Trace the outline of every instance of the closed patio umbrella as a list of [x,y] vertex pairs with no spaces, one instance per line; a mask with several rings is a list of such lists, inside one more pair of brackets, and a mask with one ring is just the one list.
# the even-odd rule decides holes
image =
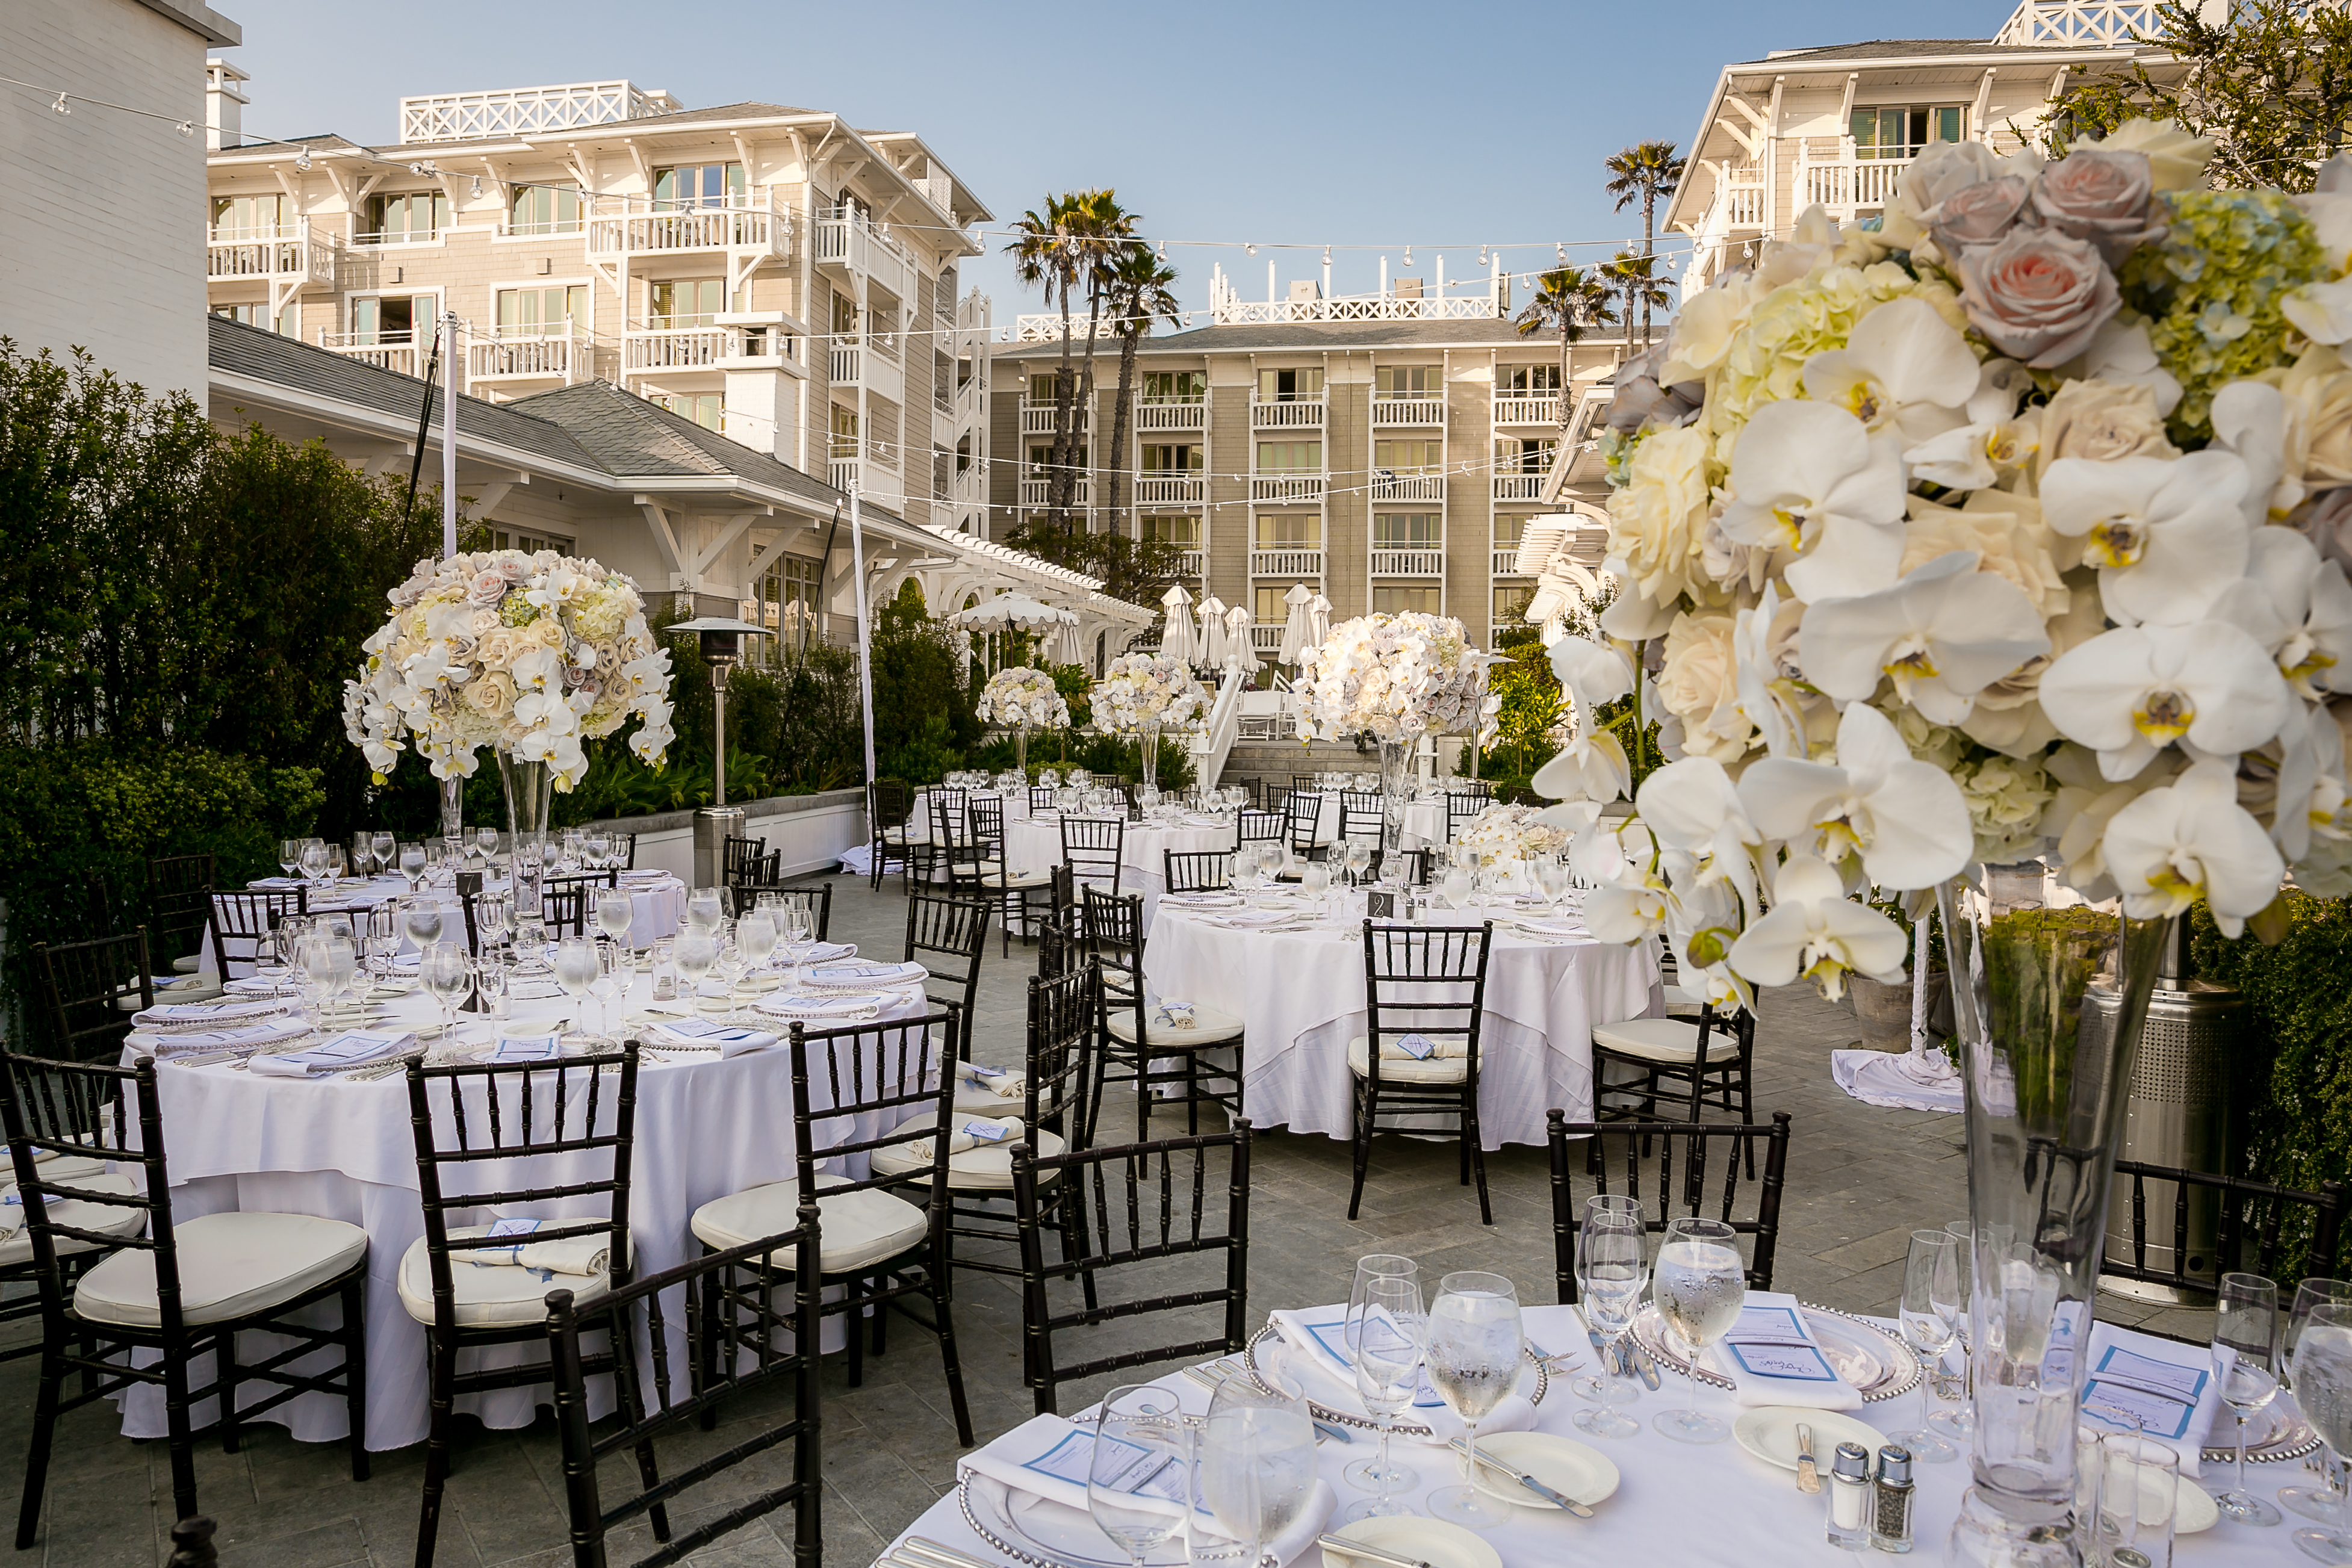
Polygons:
[[1222,668],[1227,650],[1226,605],[1213,593],[1208,593],[1200,601],[1201,638],[1191,663],[1213,669]]
[[1261,662],[1255,653],[1254,633],[1255,614],[1246,604],[1237,604],[1227,612],[1224,619],[1227,634],[1227,649],[1222,667],[1241,672],[1253,672],[1261,667]]
[[1304,652],[1315,644],[1309,638],[1310,622],[1307,606],[1315,595],[1304,583],[1296,584],[1285,594],[1285,602],[1289,606],[1277,658],[1278,664],[1296,664]]
[[1316,591],[1307,602],[1308,632],[1308,646],[1318,647],[1330,637],[1331,631],[1330,614],[1332,608],[1330,601],[1319,591]]
[[1192,663],[1200,641],[1189,610],[1192,598],[1181,585],[1172,585],[1162,597],[1165,622],[1161,649],[1164,655],[1188,664]]

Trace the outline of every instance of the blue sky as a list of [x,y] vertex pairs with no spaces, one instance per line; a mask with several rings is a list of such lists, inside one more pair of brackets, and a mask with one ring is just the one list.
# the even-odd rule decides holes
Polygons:
[[[1653,136],[1687,144],[1722,64],[1783,49],[1891,36],[1992,37],[2014,0],[1972,0],[1918,9],[1831,0],[1794,7],[1684,0],[1657,5],[1441,7],[1387,4],[1021,6],[969,4],[668,5],[606,0],[521,4],[488,0],[411,0],[392,11],[291,0],[215,0],[243,26],[247,43],[226,56],[252,75],[248,132],[269,136],[334,131],[370,142],[392,140],[401,95],[614,78],[670,91],[692,108],[751,99],[834,110],[861,126],[918,131],[1004,222],[1058,190],[1109,184],[1169,248],[1183,308],[1205,308],[1211,267],[1220,261],[1247,298],[1263,298],[1269,258],[1284,278],[1321,277],[1322,245],[1374,246],[1333,251],[1335,293],[1370,290],[1385,251],[1392,275],[1430,277],[1441,253],[1449,278],[1478,273],[1481,245],[1507,246],[1505,266],[1520,272],[1549,265],[1562,242],[1571,259],[1600,260],[1640,229],[1638,211],[1613,212],[1601,160],[1626,144]],[[1016,288],[992,237],[991,255],[964,272],[994,297],[999,321],[1043,305]]]

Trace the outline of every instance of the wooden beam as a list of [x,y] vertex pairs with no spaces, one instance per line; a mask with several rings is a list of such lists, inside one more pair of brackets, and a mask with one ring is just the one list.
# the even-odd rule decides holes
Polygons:
[[698,579],[715,563],[720,554],[747,530],[760,515],[753,512],[745,512],[725,518],[724,526],[717,536],[705,547],[696,550],[690,574]]
[[646,521],[670,572],[682,574],[686,571],[677,538],[663,507],[647,496],[638,494],[634,499]]

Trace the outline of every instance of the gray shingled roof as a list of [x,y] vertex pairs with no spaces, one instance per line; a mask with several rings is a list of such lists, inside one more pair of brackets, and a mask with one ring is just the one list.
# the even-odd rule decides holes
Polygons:
[[1778,53],[1767,58],[1741,63],[1735,69],[1776,68],[1810,61],[1918,58],[1967,55],[2029,57],[2054,51],[2072,52],[2105,47],[2091,43],[2063,46],[1996,44],[1980,38],[1871,40],[1838,46],[1821,47]]
[[[1139,345],[1140,353],[1207,353],[1401,347],[1442,347],[1508,345],[1524,341],[1508,319],[1489,319],[1468,320],[1312,322],[1214,326],[1144,339]],[[1000,345],[995,351],[998,359],[1059,355],[1057,337],[1033,342]],[[1083,350],[1083,326],[1074,330],[1073,353]],[[1556,343],[1556,336],[1538,332],[1533,341]]]

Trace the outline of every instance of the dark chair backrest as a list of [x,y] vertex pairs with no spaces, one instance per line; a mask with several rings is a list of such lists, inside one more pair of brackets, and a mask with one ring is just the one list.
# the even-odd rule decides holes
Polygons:
[[758,880],[767,853],[764,839],[743,838],[726,836],[722,841],[721,885],[731,887],[744,881]]
[[627,832],[614,831],[609,835],[617,862],[616,870],[634,870],[637,841],[637,834],[632,831]]
[[968,1060],[978,978],[986,946],[986,935],[992,909],[987,901],[917,891],[908,894],[904,961],[922,963],[930,977],[926,992],[934,1005],[951,1005],[958,1010],[962,1032],[956,1054]]
[[549,878],[543,887],[542,901],[543,920],[551,941],[564,936],[583,936],[586,935],[593,896],[590,889],[574,879]]
[[[282,917],[307,914],[308,889],[300,888],[239,892],[214,892],[210,896],[210,931],[218,977],[225,980],[249,972]],[[247,966],[243,972],[231,967],[233,964]]]
[[1052,810],[1056,804],[1057,789],[1032,785],[1028,790],[1029,810],[1033,815]]
[[1475,794],[1461,789],[1452,789],[1445,794],[1446,812],[1446,842],[1453,842],[1461,825],[1475,818],[1486,810],[1490,802],[1483,794]]
[[[1575,1189],[1573,1168],[1580,1165],[1591,1179],[1591,1194],[1621,1193],[1642,1204],[1647,1231],[1662,1233],[1669,1218],[1703,1215],[1724,1221],[1753,1242],[1746,1280],[1752,1290],[1770,1289],[1790,1128],[1790,1115],[1775,1112],[1769,1124],[1654,1122],[1569,1123],[1557,1108],[1549,1113],[1548,1138],[1550,1166],[1558,1300],[1568,1304],[1576,1301],[1575,1240],[1581,1228],[1582,1204]],[[1623,1139],[1622,1180],[1613,1188],[1604,1134]],[[1748,1179],[1753,1203],[1742,1202],[1742,1164],[1752,1165],[1758,1141],[1767,1147],[1759,1175]],[[1719,1145],[1721,1162],[1720,1194],[1710,1195],[1707,1174]],[[1643,1162],[1654,1162],[1655,1174],[1650,1192],[1643,1192]],[[1570,1155],[1570,1138],[1591,1139],[1588,1147]]]
[[[958,1008],[951,1003],[922,1017],[817,1030],[795,1020],[787,1029],[794,1096],[795,1170],[801,1194],[816,1192],[818,1160],[839,1164],[844,1172],[865,1163],[855,1157],[894,1145],[929,1143],[932,1150],[928,1184],[934,1267],[945,1267],[949,1132],[957,1075],[950,1065],[965,1028]],[[907,1176],[871,1175],[858,1179],[828,1179],[823,1191],[829,1201],[863,1189],[908,1186]],[[870,1138],[855,1135],[867,1126],[877,1130]]]
[[1163,888],[1168,893],[1221,890],[1230,886],[1234,851],[1176,852],[1163,851],[1164,865]]
[[1291,775],[1289,788],[1292,792],[1317,792],[1321,787],[1319,777],[1316,775]]
[[1089,886],[1082,889],[1082,933],[1087,956],[1096,958],[1108,957],[1140,967],[1144,940],[1141,894],[1114,895]]
[[[129,1248],[153,1254],[162,1333],[173,1340],[183,1332],[182,1307],[165,1145],[153,1058],[143,1056],[129,1068],[110,1062],[58,1061],[11,1053],[0,1057],[0,1125],[5,1127],[34,1261],[41,1306],[53,1344],[63,1338],[72,1293],[58,1265],[59,1241],[79,1243],[75,1249]],[[59,1162],[42,1162],[43,1152],[75,1160],[98,1158],[141,1170],[144,1179],[133,1194],[100,1193],[42,1174]],[[60,1222],[48,1205],[78,1200],[147,1211],[150,1221],[142,1234],[100,1233]]]
[[[2099,1261],[2100,1275],[2168,1286],[2179,1291],[2210,1294],[2221,1272],[2252,1271],[2277,1281],[2290,1293],[2294,1282],[2282,1277],[2279,1267],[2292,1248],[2303,1248],[2301,1277],[2336,1278],[2348,1218],[2352,1218],[2352,1187],[2337,1180],[2324,1181],[2316,1191],[2289,1188],[2252,1179],[2118,1159],[2114,1169],[2118,1189],[2109,1202],[2128,1218],[2131,1239],[2129,1257],[2118,1258],[2112,1239],[2117,1225],[2110,1218],[2108,1244]],[[2171,1184],[2171,1202],[2150,1216],[2149,1183]],[[2169,1251],[2170,1267],[2155,1266],[2147,1260],[2153,1232],[2155,1247]],[[2197,1249],[2206,1239],[2204,1223],[2192,1227],[2192,1210],[2212,1225],[2210,1255]]]
[[1367,1066],[1370,1082],[1378,1087],[1381,1075],[1381,1044],[1414,1034],[1423,1037],[1443,1053],[1448,1042],[1460,1042],[1466,1063],[1465,1092],[1475,1097],[1479,1072],[1484,985],[1493,936],[1491,921],[1475,927],[1366,922],[1362,925],[1367,998]]
[[1293,854],[1303,858],[1316,847],[1318,824],[1324,799],[1323,794],[1294,790],[1286,801],[1286,840]]
[[[1239,1118],[1229,1132],[1087,1150],[1038,1159],[1025,1142],[1013,1151],[1013,1199],[1022,1256],[1026,1375],[1039,1414],[1056,1411],[1058,1385],[1135,1366],[1238,1353],[1246,1336],[1250,1123]],[[1220,1333],[1154,1348],[1130,1349],[1071,1364],[1057,1361],[1055,1336],[1112,1320],[1223,1309]],[[1226,1264],[1222,1287],[1189,1289],[1156,1298],[1112,1299],[1104,1287],[1124,1270],[1159,1278],[1165,1260],[1221,1252]],[[1066,1244],[1049,1266],[1043,1234],[1062,1222],[1044,1206],[1058,1182],[1062,1206],[1076,1207],[1077,1224],[1062,1229]],[[1209,1228],[1209,1185],[1213,1168],[1222,1159],[1225,1164],[1225,1218],[1222,1231]],[[1066,1311],[1055,1312],[1050,1287],[1074,1270],[1083,1281],[1083,1300]]]
[[1057,910],[1037,923],[1038,948],[1037,977],[1051,978],[1064,974],[1083,962],[1082,946],[1076,933],[1076,922],[1082,917],[1071,910]]
[[1342,789],[1339,793],[1339,809],[1337,838],[1342,841],[1360,837],[1368,839],[1376,845],[1381,842],[1382,831],[1382,800],[1378,792]]
[[[575,1208],[603,1207],[604,1215],[551,1220],[530,1235],[536,1243],[579,1237],[604,1237],[611,1279],[616,1289],[630,1279],[629,1225],[638,1050],[633,1040],[618,1050],[562,1059],[557,1063],[463,1063],[428,1066],[421,1057],[408,1061],[406,1081],[437,1326],[445,1334],[457,1329],[452,1256],[515,1243],[486,1237],[450,1238],[451,1210],[502,1211],[517,1206],[558,1203]],[[551,1178],[546,1186],[504,1185],[528,1182],[534,1173]]]
[[[793,1552],[796,1568],[814,1568],[821,1559],[820,1219],[814,1199],[800,1206],[796,1228],[663,1270],[598,1301],[584,1330],[569,1289],[549,1293],[546,1331],[574,1563],[605,1564],[608,1537],[663,1509],[679,1506],[700,1522],[677,1528],[638,1565],[670,1563],[785,1507],[794,1509]],[[649,1343],[655,1386],[641,1416],[599,1436],[592,1433],[583,1332],[601,1333],[614,1322]],[[783,1396],[736,1406],[760,1411],[750,1430],[730,1427],[726,1448],[712,1456],[699,1428],[704,1418],[726,1400],[773,1387]],[[696,1490],[753,1461],[790,1443],[789,1481],[698,1494]],[[708,1343],[677,1336],[660,1299],[680,1290]],[[684,1450],[659,1481],[660,1440],[674,1437]],[[649,1456],[651,1465],[602,1464],[610,1456]],[[607,1481],[624,1492],[608,1504]]]
[[897,779],[870,782],[867,787],[867,803],[871,834],[877,839],[885,830],[907,826],[910,809],[908,786]]
[[119,999],[136,993],[143,1009],[154,1006],[153,977],[146,926],[123,935],[72,943],[34,945],[34,966],[41,983],[51,1038],[48,1048],[54,1055],[75,1061],[118,1061],[122,1042],[131,1030],[131,1016],[116,1005]]
[[1126,821],[1121,818],[1065,816],[1059,824],[1064,864],[1069,867],[1076,882],[1117,891],[1122,870]]
[[929,843],[939,849],[969,849],[971,841],[970,822],[965,801],[946,790],[933,790],[927,798],[929,819],[927,825]]
[[1285,836],[1285,816],[1281,812],[1245,809],[1237,815],[1237,845],[1247,845],[1268,841],[1281,842]]
[[1095,989],[1098,977],[1093,965],[1073,966],[1055,977],[1033,977],[1028,987],[1024,1061],[1026,1080],[1022,1103],[1024,1125],[1033,1130],[1042,1126],[1064,1136],[1071,1146],[1081,1145],[1087,1122],[1084,1103],[1088,1086],[1087,1050],[1096,1015]]
[[167,963],[200,951],[208,911],[205,896],[215,883],[215,857],[208,853],[150,858],[146,863],[148,921],[152,946],[161,962]]
[[1004,800],[1001,795],[975,796],[969,804],[968,811],[971,835],[982,847],[1001,850],[1004,837]]

